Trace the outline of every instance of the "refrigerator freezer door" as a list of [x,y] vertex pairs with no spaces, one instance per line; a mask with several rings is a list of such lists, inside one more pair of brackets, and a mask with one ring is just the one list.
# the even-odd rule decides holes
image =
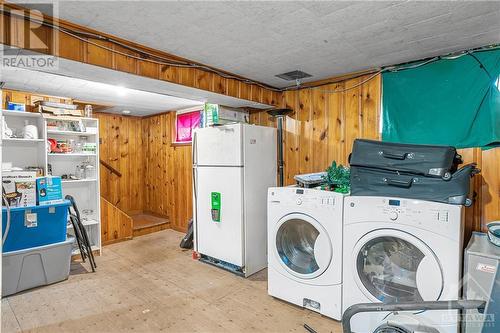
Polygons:
[[243,166],[242,149],[242,128],[241,124],[229,125],[214,127],[195,129],[193,140],[195,144],[193,155],[193,164],[203,166]]
[[196,248],[199,253],[242,267],[244,266],[243,239],[243,167],[197,167],[195,171],[196,193]]

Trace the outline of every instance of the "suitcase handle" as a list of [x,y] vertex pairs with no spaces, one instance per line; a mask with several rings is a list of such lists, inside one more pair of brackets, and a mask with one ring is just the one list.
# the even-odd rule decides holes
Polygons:
[[381,154],[384,157],[389,159],[402,160],[406,159],[408,155],[408,153],[396,153],[384,151],[382,151]]
[[408,181],[392,179],[388,178],[384,178],[384,180],[388,185],[405,188],[410,188],[413,182],[413,178],[409,179]]

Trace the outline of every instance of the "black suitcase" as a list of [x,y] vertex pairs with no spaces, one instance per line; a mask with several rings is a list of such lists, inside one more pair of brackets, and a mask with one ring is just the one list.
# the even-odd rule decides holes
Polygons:
[[355,139],[352,152],[349,161],[351,166],[375,168],[410,173],[432,177],[437,177],[448,181],[451,177],[451,174],[456,171],[458,164],[462,163],[461,157],[457,152],[455,148],[450,146],[440,146],[405,144],[393,143],[360,139]]
[[468,198],[470,187],[470,178],[479,172],[475,164],[468,164],[452,174],[451,178],[447,181],[440,178],[435,178],[393,171],[362,167],[351,167],[351,172],[350,176],[351,184],[351,196],[377,196],[398,197],[423,200],[434,201],[449,204],[465,205],[468,206],[473,202]]

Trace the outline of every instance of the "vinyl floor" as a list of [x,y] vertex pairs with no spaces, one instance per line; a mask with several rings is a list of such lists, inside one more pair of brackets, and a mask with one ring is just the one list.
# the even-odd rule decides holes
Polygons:
[[190,251],[183,251],[177,246],[183,234],[170,230],[165,230],[104,247],[102,256],[97,257],[98,269],[96,273],[87,272],[87,264],[73,263],[69,280],[22,293],[2,299],[2,333],[17,332],[164,332],[308,332],[303,328],[304,322],[320,333],[328,332],[341,333],[341,325],[335,321],[268,296],[265,270],[247,279],[242,278],[212,266],[193,260]]

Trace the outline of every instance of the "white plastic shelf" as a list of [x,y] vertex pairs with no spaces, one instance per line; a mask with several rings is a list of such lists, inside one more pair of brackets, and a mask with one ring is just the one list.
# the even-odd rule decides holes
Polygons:
[[[88,226],[95,225],[99,224],[99,222],[95,220],[91,219],[87,220],[83,220],[82,223],[84,226]],[[67,225],[68,230],[69,229],[73,229],[73,227],[72,223],[71,223]]]
[[95,182],[98,180],[96,179],[85,179],[71,180],[63,179],[62,182],[64,184],[78,184],[91,182]]
[[47,130],[47,134],[57,135],[74,136],[93,136],[97,135],[97,133],[85,132],[72,131],[58,130]]
[[2,142],[7,143],[38,143],[46,141],[43,139],[34,139],[16,138],[2,138]]
[[6,109],[2,110],[1,109],[3,116],[8,116],[25,117],[36,118],[40,118],[43,116],[39,113],[22,111],[17,111],[5,110]]
[[99,119],[95,118],[81,117],[77,116],[61,115],[60,116],[47,114],[48,113],[44,113],[43,116],[44,119],[54,120],[71,121],[77,121],[81,120],[86,121],[96,121]]
[[92,153],[48,153],[47,155],[51,157],[63,157],[61,156],[68,157],[74,157],[91,156],[96,156],[96,154],[94,153],[90,154]]

